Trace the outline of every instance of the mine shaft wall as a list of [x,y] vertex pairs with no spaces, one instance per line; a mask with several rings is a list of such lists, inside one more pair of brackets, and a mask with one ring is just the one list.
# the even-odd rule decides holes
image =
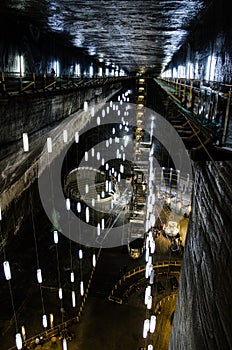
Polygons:
[[232,200],[231,185],[232,162],[202,163],[193,163],[194,169],[194,185],[192,210],[186,242],[176,309],[174,318],[169,350],[184,350],[189,349],[193,350],[206,349],[232,349],[231,325],[232,313],[232,303],[231,299],[232,281],[230,266],[232,262],[231,217]]

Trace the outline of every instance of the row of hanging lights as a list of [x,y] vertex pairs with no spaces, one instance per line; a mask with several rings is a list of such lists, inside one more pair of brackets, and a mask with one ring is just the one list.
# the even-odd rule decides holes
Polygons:
[[[44,305],[42,294],[43,273],[41,268],[39,265],[39,257],[36,256],[37,263],[36,276],[39,287],[41,291],[41,295],[42,307],[44,312],[42,316],[42,325],[46,330],[48,326],[48,321]],[[109,164],[104,161],[99,151],[95,153],[95,149],[91,149],[91,156],[96,158],[103,165],[105,165],[106,170],[109,170],[112,175],[116,177],[119,183],[124,172],[124,165],[120,164],[119,172],[115,171],[114,168],[109,169]],[[53,240],[56,247],[58,272],[58,298],[62,304],[63,297],[64,297],[60,279],[58,248],[59,242],[59,233],[57,229],[53,229]],[[103,109],[101,117],[96,117],[97,125],[101,125],[101,119],[108,115],[111,107],[120,117],[121,112],[118,105],[110,101],[110,105]],[[15,338],[16,346],[18,350],[21,350],[23,346],[23,342],[26,338],[25,332],[25,328],[23,325],[21,333],[17,330]],[[124,149],[127,145],[129,141],[128,137],[124,137],[124,143],[116,150],[116,158],[125,160],[125,153]],[[5,277],[7,281],[11,281],[11,272],[9,260],[5,260],[3,266]],[[128,122],[125,121],[125,117],[129,115],[127,109],[126,109],[119,125],[120,130],[124,129],[127,133],[129,131]],[[23,152],[29,152],[30,149],[28,133],[23,133]],[[53,152],[53,145],[52,138],[48,136],[46,143],[48,155]],[[100,232],[105,229],[105,221],[103,217],[101,221],[97,225],[97,234],[100,235]],[[124,102],[129,102],[129,97],[130,91],[128,91],[119,99],[120,105]],[[76,305],[76,292],[72,289],[71,293],[72,305],[75,309]],[[64,144],[68,142],[68,130],[64,128],[62,135]],[[90,219],[89,207],[85,207],[85,221],[88,223]],[[81,278],[80,283],[80,295],[84,296],[85,291],[84,286],[84,282]],[[116,135],[116,129],[112,127],[112,134],[114,138],[114,142],[119,144],[119,139]],[[73,270],[70,271],[70,281],[73,286],[75,279],[75,275]],[[69,198],[66,198],[66,210],[71,211],[71,202]],[[80,136],[77,130],[74,135],[74,139],[75,143],[79,143]],[[95,267],[97,259],[95,252],[92,255],[92,266]],[[63,350],[67,350],[67,341],[64,337],[62,344],[63,346]],[[84,155],[85,162],[88,162],[90,154],[86,151]],[[108,148],[113,141],[112,137],[105,141]],[[112,190],[112,185],[109,180],[106,186],[109,192]],[[77,212],[80,213],[82,209],[80,201],[77,204]],[[78,253],[80,261],[83,259],[83,253],[81,248]],[[84,111],[88,111],[88,104],[86,100],[84,103]],[[50,314],[50,324],[54,324],[53,314]],[[94,107],[91,107],[91,117],[94,117]],[[35,245],[37,245],[35,232],[34,231]],[[88,193],[89,189],[86,185],[86,192]],[[36,251],[38,251],[37,246],[36,247]]]

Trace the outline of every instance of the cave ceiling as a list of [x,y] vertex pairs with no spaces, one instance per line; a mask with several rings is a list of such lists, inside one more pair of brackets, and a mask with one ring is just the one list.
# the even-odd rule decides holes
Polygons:
[[42,27],[46,31],[58,33],[66,33],[74,46],[86,50],[89,54],[101,61],[112,63],[119,66],[127,72],[151,72],[158,75],[171,59],[173,55],[183,43],[188,35],[197,23],[201,16],[210,4],[210,0],[142,0],[128,1],[102,0],[96,1],[90,0],[82,1],[74,0],[42,1],[28,0],[2,0],[1,12],[14,16],[23,16],[28,21]]

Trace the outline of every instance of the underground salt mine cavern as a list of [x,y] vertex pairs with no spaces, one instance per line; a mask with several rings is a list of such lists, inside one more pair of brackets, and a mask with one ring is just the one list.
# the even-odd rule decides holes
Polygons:
[[232,31],[229,4],[224,0],[142,0],[131,1],[25,0],[2,0],[0,7],[0,169],[0,349],[114,350],[232,350],[232,303],[231,299],[232,229],[232,107],[231,103],[232,73]]

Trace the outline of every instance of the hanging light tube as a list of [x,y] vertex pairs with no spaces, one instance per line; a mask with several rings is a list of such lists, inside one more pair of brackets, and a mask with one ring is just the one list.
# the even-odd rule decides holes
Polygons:
[[88,152],[86,150],[85,155],[85,161],[88,161]]
[[150,296],[152,295],[148,296],[147,308],[149,311],[152,307],[152,296]]
[[37,280],[40,285],[42,282],[42,274],[41,269],[37,269]]
[[68,135],[67,130],[63,130],[63,139],[64,143],[67,143],[68,139]]
[[79,259],[81,260],[83,257],[83,253],[82,249],[79,249]]
[[58,244],[58,234],[57,230],[54,230],[53,233],[54,239],[54,243],[57,244]]
[[5,261],[3,262],[4,272],[6,280],[11,280],[11,272],[10,265],[8,261]]
[[93,254],[92,259],[92,264],[94,268],[96,265],[96,256],[97,255]]
[[52,153],[52,141],[51,137],[48,137],[47,140],[47,149],[48,153]]
[[79,143],[79,132],[77,132],[79,131],[75,132],[75,143]]
[[89,223],[89,207],[86,207],[86,214],[85,212],[86,219],[86,223]]
[[62,288],[59,288],[58,295],[60,300],[64,299],[63,298],[63,293]]
[[63,338],[63,350],[68,350],[67,343],[67,342],[66,338]]
[[103,217],[101,221],[101,227],[103,231],[105,228],[105,221]]
[[97,227],[97,235],[99,236],[101,232],[100,222],[99,224],[98,222]]
[[76,300],[75,291],[72,291],[72,305],[74,309],[76,306]]
[[88,109],[88,102],[86,101],[84,101],[84,111],[86,112]]
[[71,203],[69,198],[66,198],[66,209],[69,211],[71,207]]
[[152,315],[150,319],[150,333],[154,333],[156,326],[156,316],[154,315]]
[[23,341],[27,340],[26,339],[26,333],[24,324],[21,328],[21,330]]
[[144,321],[143,330],[143,338],[147,338],[147,336],[149,329],[149,319],[147,319]]
[[79,201],[77,204],[77,209],[78,213],[81,213],[81,203]]
[[18,350],[21,350],[23,345],[22,342],[22,338],[20,333],[17,333],[15,338],[16,344],[16,346]]
[[50,327],[53,328],[54,326],[54,316],[51,312],[50,314]]
[[48,326],[47,321],[47,317],[48,316],[44,315],[42,317],[42,323],[44,328],[47,328],[47,324]]
[[29,151],[29,147],[28,134],[27,133],[23,133],[23,146],[24,152],[28,152]]
[[74,272],[71,272],[70,277],[71,282],[73,283],[74,281]]
[[80,283],[80,293],[82,297],[84,294],[84,284],[82,280]]

